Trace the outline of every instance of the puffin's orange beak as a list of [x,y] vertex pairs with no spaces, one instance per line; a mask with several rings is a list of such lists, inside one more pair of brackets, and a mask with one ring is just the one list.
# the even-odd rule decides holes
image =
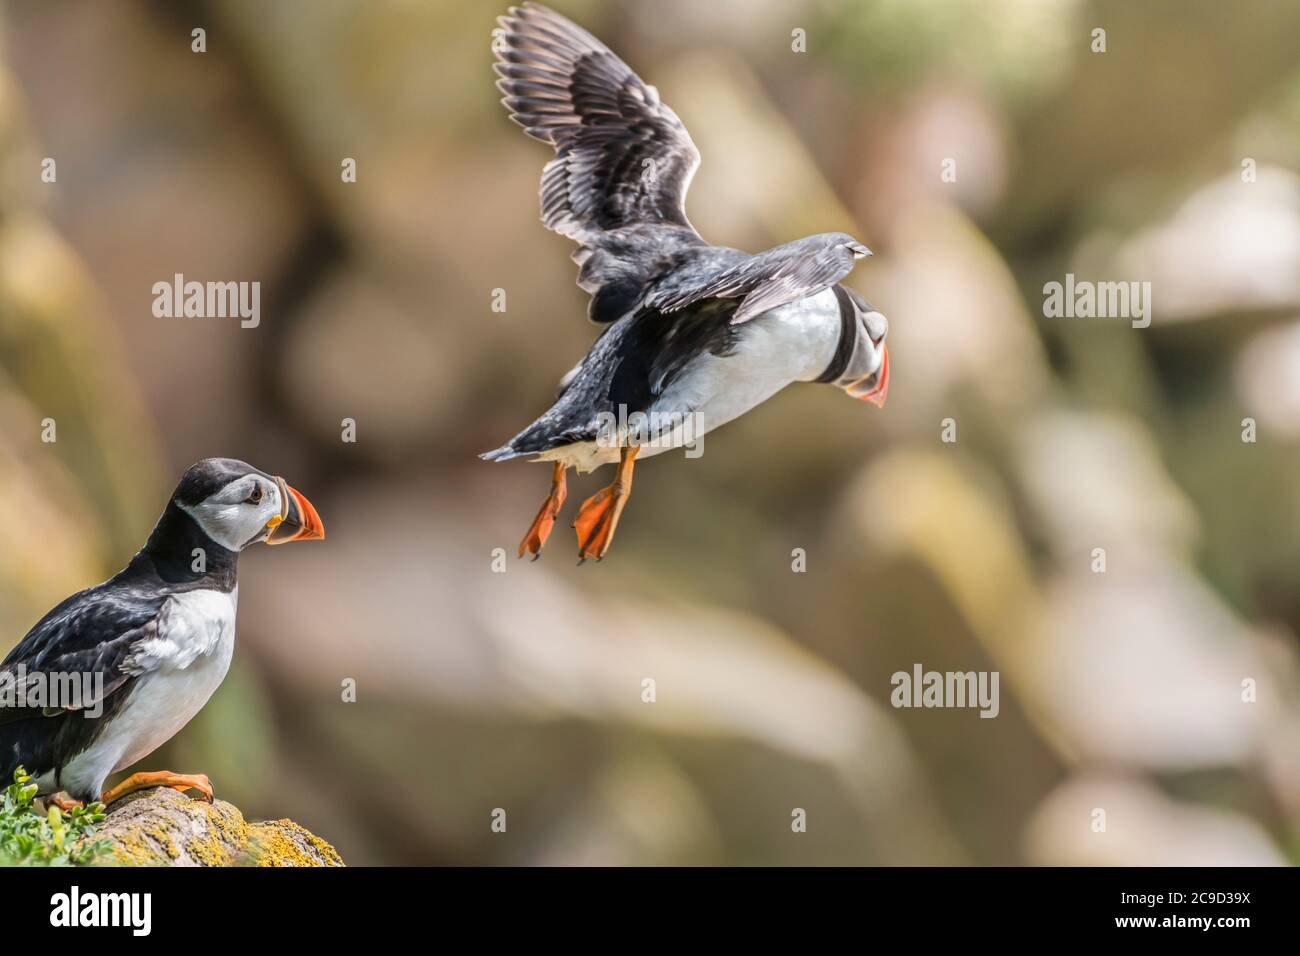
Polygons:
[[881,364],[877,372],[846,387],[845,391],[853,397],[871,402],[879,407],[883,407],[887,398],[889,383],[889,356],[887,346],[882,344]]
[[269,545],[277,545],[299,540],[319,540],[325,538],[325,531],[322,520],[314,507],[305,496],[291,487],[281,478],[277,478],[281,491],[282,513],[271,521],[272,530],[266,541]]

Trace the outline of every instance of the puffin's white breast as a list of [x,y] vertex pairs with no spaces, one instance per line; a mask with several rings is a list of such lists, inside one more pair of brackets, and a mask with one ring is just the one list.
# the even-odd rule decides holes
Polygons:
[[[661,429],[653,443],[643,445],[638,457],[645,458],[682,446],[751,410],[793,382],[814,380],[828,368],[838,346],[842,326],[838,301],[830,288],[822,292],[763,314],[740,326],[736,351],[725,357],[707,353],[698,357],[670,384],[649,409],[652,428]],[[590,441],[560,447],[538,455],[540,460],[558,460],[583,472],[619,459],[619,448]]]
[[132,696],[103,729],[92,745],[66,765],[61,778],[65,788],[87,791],[101,787],[104,778],[148,755],[182,729],[209,699],[226,675],[234,650],[238,587],[231,592],[201,590],[172,595],[160,614],[158,636],[142,642],[129,659],[130,669],[142,671],[129,692]]
[[793,382],[814,380],[828,368],[836,350],[842,329],[839,308],[834,292],[828,290],[762,314],[741,327],[736,350],[729,356],[702,355],[685,370],[656,401],[651,411],[677,414],[696,413],[701,434],[718,427],[747,412]]

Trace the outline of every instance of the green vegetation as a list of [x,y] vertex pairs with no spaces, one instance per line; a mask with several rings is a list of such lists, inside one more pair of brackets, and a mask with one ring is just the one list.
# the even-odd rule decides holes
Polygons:
[[14,773],[14,782],[7,787],[0,798],[0,866],[63,866],[91,864],[110,849],[110,841],[89,839],[105,814],[104,804],[96,802],[86,807],[79,807],[66,814],[53,805],[44,816],[33,807],[38,788],[20,766]]

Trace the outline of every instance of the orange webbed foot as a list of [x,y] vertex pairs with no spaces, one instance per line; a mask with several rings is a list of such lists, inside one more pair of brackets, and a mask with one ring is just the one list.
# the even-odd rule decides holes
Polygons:
[[84,807],[84,801],[72,798],[71,796],[62,791],[57,793],[48,795],[43,798],[47,807],[51,805],[56,806],[65,814],[77,808]]
[[551,532],[567,494],[566,479],[566,468],[557,461],[554,466],[552,488],[519,546],[517,554],[521,559],[525,553],[530,553],[535,561],[538,557]]
[[616,498],[612,486],[602,489],[583,503],[574,524],[578,538],[580,563],[590,558],[603,559],[610,545],[617,522],[615,511]]
[[590,497],[583,503],[574,524],[577,534],[579,546],[579,564],[584,563],[588,558],[603,559],[610,546],[621,515],[631,491],[633,466],[639,446],[629,446],[623,448],[615,482]]
[[178,774],[168,771],[134,773],[112,788],[104,792],[101,799],[105,805],[138,790],[154,787],[169,787],[183,792],[191,789],[199,791],[207,802],[212,803],[214,799],[214,788],[206,775]]

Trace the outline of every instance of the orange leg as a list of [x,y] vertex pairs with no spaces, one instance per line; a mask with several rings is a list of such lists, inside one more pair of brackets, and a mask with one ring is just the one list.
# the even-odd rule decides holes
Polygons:
[[70,812],[72,809],[84,806],[84,802],[73,798],[63,792],[60,792],[43,797],[47,806],[52,805],[57,806],[64,813]]
[[577,531],[580,564],[590,557],[602,560],[608,550],[621,514],[631,490],[634,462],[640,446],[624,446],[614,482],[586,500],[581,507],[574,525]]
[[522,558],[525,553],[532,553],[533,561],[537,559],[553,528],[555,521],[567,495],[566,474],[567,470],[565,466],[557,461],[554,466],[551,490],[518,548],[518,557]]
[[169,787],[182,791],[192,789],[200,791],[210,804],[214,798],[214,790],[208,778],[203,774],[193,775],[178,774],[168,771],[140,772],[134,773],[102,795],[102,802],[107,805],[124,796],[142,789],[161,786]]

